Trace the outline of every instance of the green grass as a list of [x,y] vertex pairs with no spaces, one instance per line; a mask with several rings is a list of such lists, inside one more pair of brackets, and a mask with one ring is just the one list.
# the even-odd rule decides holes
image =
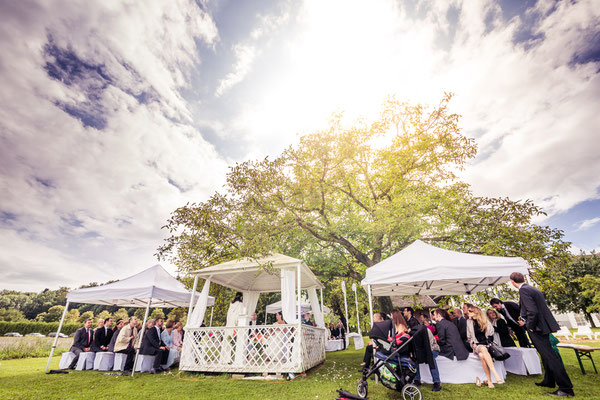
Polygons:
[[[55,338],[43,337],[0,337],[0,360],[16,359],[20,358],[41,357],[48,356],[53,342]],[[59,355],[66,351],[71,347],[73,340],[72,338],[59,338],[59,339],[55,353]]]
[[[68,374],[44,375],[44,369],[48,359],[40,358],[0,361],[0,399],[165,399],[221,399],[234,400],[257,399],[261,400],[272,399],[335,399],[338,387],[355,392],[355,385],[360,376],[357,371],[363,352],[349,350],[344,352],[328,353],[326,363],[308,372],[307,377],[299,377],[291,381],[254,381],[234,380],[226,376],[204,376],[199,374],[181,373],[174,369],[171,373],[159,375],[139,374],[134,377],[111,376],[97,371],[75,371]],[[431,385],[422,385],[424,399],[486,399],[548,399],[543,388],[535,387],[534,382],[541,380],[541,376],[524,377],[508,374],[506,384],[492,389],[478,388],[474,385],[444,385],[441,393],[431,393]],[[587,374],[581,375],[573,350],[563,350],[561,352],[578,398],[585,399],[600,399],[600,375],[594,374],[590,362],[585,363]],[[370,382],[369,397],[376,399],[398,399],[400,394]],[[57,368],[60,356],[52,361],[52,368]],[[600,365],[600,354],[595,355],[596,360]],[[598,342],[589,344],[600,346]]]

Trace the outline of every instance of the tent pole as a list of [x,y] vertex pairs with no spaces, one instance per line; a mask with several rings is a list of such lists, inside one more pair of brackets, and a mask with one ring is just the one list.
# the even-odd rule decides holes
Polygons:
[[347,298],[345,281],[342,281],[342,286],[344,298],[345,311],[346,327],[346,331],[348,335],[350,333],[349,328],[348,308],[347,303]]
[[214,306],[212,306],[211,309],[211,314],[210,318],[209,327],[212,327],[213,315],[214,310]]
[[[140,346],[136,349],[135,349],[136,353],[134,361],[134,363],[131,376],[133,377],[135,372],[136,367],[140,348],[142,344],[143,338],[144,332],[145,334],[146,322],[148,317],[149,311],[151,304],[152,297],[150,297],[148,301],[145,313],[141,331],[140,332],[139,340]],[[134,346],[135,348],[135,343],[134,342]]]
[[371,325],[372,328],[373,326],[373,315],[372,296],[371,285],[367,285],[368,298],[369,304],[369,310]]
[[57,345],[58,340],[61,329],[68,310],[69,305],[69,301],[67,299],[66,303],[56,334],[51,350],[46,368],[45,372],[47,373],[48,372],[53,354]]
[[298,264],[297,269],[297,286],[298,290],[297,295],[297,314],[298,322],[300,325],[302,321],[301,308],[301,271],[300,264]]
[[361,332],[359,315],[358,300],[357,289],[355,284],[353,284],[353,289],[355,296],[356,309],[357,317],[357,329],[358,333],[362,336]]
[[190,297],[190,301],[187,315],[188,317],[188,319],[191,314],[192,307],[193,303],[194,295],[196,291],[198,280],[198,275],[196,275],[194,279],[193,287],[191,293]]

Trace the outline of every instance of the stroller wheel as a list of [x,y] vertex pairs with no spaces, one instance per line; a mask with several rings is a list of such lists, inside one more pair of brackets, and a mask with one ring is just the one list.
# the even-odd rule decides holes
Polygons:
[[360,379],[357,384],[357,392],[358,396],[362,398],[366,398],[368,393],[368,384],[366,380],[362,379]]
[[422,399],[422,395],[420,389],[416,386],[412,384],[408,384],[403,387],[401,392],[402,394],[402,398],[405,400],[420,400]]

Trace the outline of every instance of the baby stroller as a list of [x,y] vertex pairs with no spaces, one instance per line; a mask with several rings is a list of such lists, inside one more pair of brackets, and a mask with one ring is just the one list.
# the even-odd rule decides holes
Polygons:
[[[407,345],[410,350],[414,348],[414,335],[400,345],[396,345],[395,334],[395,329],[391,320],[375,322],[369,336],[373,340],[373,344],[377,349],[374,355],[374,361],[372,366],[363,369],[363,375],[357,384],[357,392],[360,397],[366,398],[368,393],[368,379],[375,374],[376,381],[380,381],[385,387],[400,392],[404,400],[422,400],[422,395],[419,388],[412,383],[416,374],[418,366],[415,360],[414,351],[410,351],[410,356],[405,356]],[[403,355],[398,355],[402,351]]]

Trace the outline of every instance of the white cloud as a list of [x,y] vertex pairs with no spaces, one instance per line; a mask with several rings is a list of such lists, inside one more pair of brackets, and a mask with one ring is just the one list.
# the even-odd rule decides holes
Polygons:
[[[3,279],[1,287],[38,290],[48,286],[67,285],[72,286],[122,277],[157,262],[153,255],[165,235],[161,229],[172,210],[190,201],[201,201],[222,184],[227,165],[216,151],[190,123],[191,115],[180,90],[188,86],[188,74],[199,62],[197,45],[213,47],[218,35],[213,19],[193,2],[158,2],[147,2],[140,8],[134,3],[107,3],[71,2],[60,7],[44,3],[31,6],[17,2],[3,7],[0,42],[3,55],[0,65],[4,83],[0,86],[0,189],[3,193],[0,207],[3,247],[0,256],[0,267],[8,280]],[[56,68],[63,76],[62,81],[50,77],[50,68]],[[97,118],[95,122],[81,123],[87,118]]]
[[600,216],[596,218],[588,219],[580,222],[576,230],[579,231],[586,230],[594,226],[600,222]]

